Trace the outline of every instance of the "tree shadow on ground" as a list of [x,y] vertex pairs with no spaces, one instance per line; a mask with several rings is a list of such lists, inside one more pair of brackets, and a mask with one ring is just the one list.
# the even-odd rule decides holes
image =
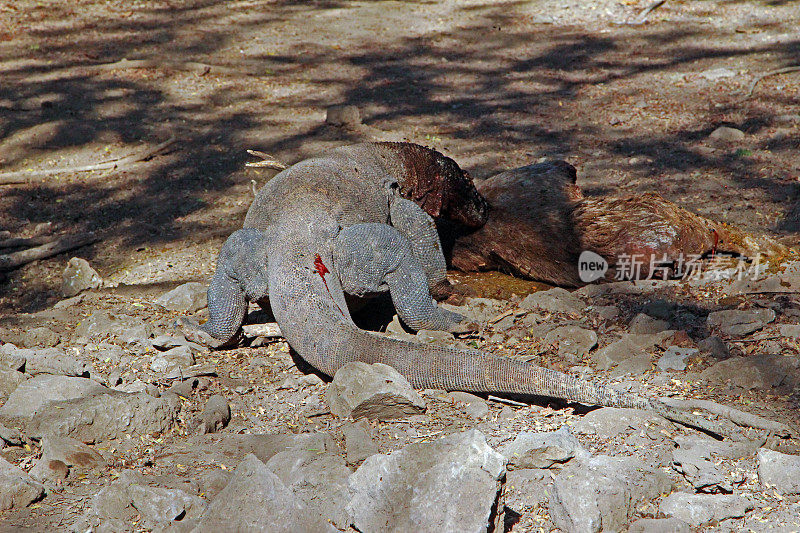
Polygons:
[[[340,49],[309,36],[307,50],[232,54],[245,39],[284,26],[287,19],[320,10],[340,10],[354,6],[348,2],[282,2],[239,6],[216,0],[201,0],[168,6],[140,7],[114,11],[103,17],[86,15],[67,5],[34,9],[19,18],[32,26],[28,36],[37,42],[21,55],[0,48],[0,67],[5,81],[0,89],[0,139],[22,139],[17,151],[7,151],[4,164],[9,168],[71,150],[141,142],[153,144],[172,136],[180,139],[174,151],[139,169],[4,188],[4,224],[14,230],[26,222],[52,222],[61,230],[96,230],[115,237],[121,250],[134,250],[146,244],[223,235],[239,224],[238,220],[198,215],[250,186],[241,172],[247,147],[295,157],[316,146],[319,127],[293,127],[293,117],[338,101],[360,105],[371,124],[416,133],[416,140],[434,139],[444,131],[453,143],[482,141],[485,152],[478,175],[500,171],[497,154],[508,148],[530,147],[530,156],[568,156],[589,140],[601,138],[602,95],[595,109],[585,103],[590,91],[655,72],[694,70],[699,62],[770,55],[779,63],[797,62],[800,40],[746,47],[698,45],[705,28],[664,25],[624,30],[607,35],[580,29],[518,24],[514,4],[463,7],[482,14],[467,24],[410,37]],[[764,179],[755,160],[697,151],[691,144],[708,135],[721,111],[711,105],[706,116],[666,134],[622,130],[614,139],[600,139],[610,155],[646,154],[650,159],[637,172],[723,171],[744,188],[760,188],[786,207],[787,215],[776,227],[782,231],[800,231],[800,184]],[[242,70],[242,77],[180,72],[169,63],[196,61]],[[163,60],[165,68],[97,71],[90,67],[124,58]],[[749,122],[738,125],[752,133],[773,123],[775,112],[755,98]],[[797,145],[793,136],[771,146],[773,150],[790,152]],[[300,88],[283,97],[265,98],[288,86]],[[36,141],[36,129],[46,126],[46,135]],[[720,103],[734,107],[733,96]],[[787,96],[786,106],[798,103]]]

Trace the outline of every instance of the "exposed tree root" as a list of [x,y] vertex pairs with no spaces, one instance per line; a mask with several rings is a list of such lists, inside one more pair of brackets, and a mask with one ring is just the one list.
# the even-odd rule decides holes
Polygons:
[[120,169],[151,158],[166,148],[174,143],[176,139],[173,137],[168,140],[148,149],[120,158],[110,160],[94,164],[79,166],[62,167],[49,169],[35,170],[24,170],[2,173],[0,173],[0,185],[27,183],[29,179],[61,174],[81,172],[87,172],[99,170]]
[[101,64],[90,65],[82,68],[94,71],[105,71],[131,69],[166,68],[179,71],[194,72],[201,76],[211,73],[217,74],[239,76],[248,76],[253,75],[252,73],[232,68],[197,62],[147,59],[133,60],[124,58],[116,62]]
[[[671,398],[663,398],[659,400],[664,404],[672,408],[687,412],[694,410],[698,410],[705,411],[710,414],[726,419],[741,427],[749,427],[768,431],[771,434],[783,437],[788,437],[792,436],[794,432],[788,425],[745,412],[735,408],[727,406],[708,400],[693,399],[685,400],[679,400]],[[717,432],[712,430],[706,429],[710,431]]]
[[751,98],[756,87],[762,80],[768,77],[776,75],[795,72],[800,71],[800,65],[796,65],[792,66],[786,67],[767,72],[757,77],[751,82],[744,100]]
[[65,236],[48,243],[21,251],[0,255],[0,271],[6,271],[13,270],[21,266],[34,261],[50,257],[72,249],[78,248],[98,241],[100,238],[93,233],[87,233]]

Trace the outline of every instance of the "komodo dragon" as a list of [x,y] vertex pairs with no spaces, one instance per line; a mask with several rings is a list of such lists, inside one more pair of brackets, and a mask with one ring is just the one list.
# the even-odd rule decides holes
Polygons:
[[[304,160],[282,171],[260,189],[247,214],[243,229],[233,233],[222,247],[208,294],[210,320],[195,332],[225,342],[235,338],[242,326],[248,301],[268,302],[288,344],[313,367],[330,376],[348,362],[385,363],[400,371],[414,387],[493,393],[515,393],[546,396],[589,404],[654,410],[673,420],[720,433],[715,423],[657,400],[619,392],[607,386],[517,360],[478,351],[435,346],[397,340],[357,328],[345,304],[345,294],[363,296],[388,290],[400,318],[413,329],[459,330],[463,317],[438,307],[429,293],[447,285],[445,264],[433,218],[409,197],[438,217],[477,227],[486,221],[486,205],[467,175],[450,159],[432,150],[408,143],[365,143],[334,149],[321,156]],[[424,185],[440,181],[437,176],[443,176],[448,187],[461,188],[432,205],[425,205]],[[446,198],[462,199],[448,205]]]

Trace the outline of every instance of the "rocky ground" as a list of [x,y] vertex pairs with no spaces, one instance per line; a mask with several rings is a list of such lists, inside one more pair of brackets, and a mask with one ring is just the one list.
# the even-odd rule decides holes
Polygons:
[[[482,396],[439,390],[414,391],[391,367],[359,363],[343,367],[329,383],[292,355],[279,330],[262,310],[252,309],[244,347],[213,353],[174,334],[172,323],[177,316],[206,316],[204,285],[189,282],[154,299],[91,287],[45,311],[10,317],[3,322],[0,435],[4,442],[0,491],[5,523],[12,528],[113,531],[328,530],[465,531],[469,530],[552,531],[796,531],[800,525],[800,442],[797,438],[800,377],[800,261],[758,279],[617,282],[590,286],[571,293],[557,288],[505,300],[472,297],[464,307],[449,306],[484,326],[478,334],[459,339],[442,332],[409,333],[393,318],[385,334],[418,341],[479,348],[613,384],[615,388],[654,397],[709,399],[789,425],[795,436],[743,427],[735,439],[719,440],[644,411],[553,404],[541,399]],[[64,278],[66,293],[101,282],[86,262],[73,261]]]
[[[8,237],[38,238],[93,230],[100,240],[91,246],[3,273],[0,293],[0,530],[188,530],[263,529],[279,522],[287,529],[435,530],[590,531],[800,531],[800,441],[745,427],[737,440],[719,440],[645,412],[590,408],[531,398],[481,397],[435,390],[412,391],[387,368],[346,367],[329,383],[295,358],[274,327],[248,328],[248,347],[210,352],[175,336],[171,323],[180,316],[206,317],[203,291],[221,241],[240,225],[253,193],[274,171],[244,167],[247,149],[262,150],[287,163],[342,143],[373,139],[415,141],[444,151],[478,178],[544,158],[565,158],[579,169],[579,184],[588,195],[656,191],[685,208],[796,245],[800,231],[800,103],[796,73],[760,75],[798,63],[800,13],[793,1],[670,0],[640,19],[647,1],[286,2],[261,0],[93,1],[52,3],[18,0],[0,3],[0,227]],[[462,338],[421,331],[416,340],[470,346],[615,384],[648,396],[709,399],[798,428],[800,266],[791,262],[772,266],[756,281],[706,280],[605,284],[569,293],[495,275],[452,275],[488,296],[469,300],[460,310],[483,326],[478,335]],[[330,104],[355,104],[361,118],[325,123]],[[384,325],[388,335],[409,338],[388,311]],[[174,142],[141,161],[132,157],[168,141]],[[268,324],[270,316],[253,307],[249,321]],[[110,163],[105,169],[87,173],[70,167]]]

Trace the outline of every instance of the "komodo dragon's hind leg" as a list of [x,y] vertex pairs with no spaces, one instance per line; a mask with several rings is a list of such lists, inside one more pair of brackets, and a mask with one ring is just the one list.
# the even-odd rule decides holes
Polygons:
[[413,252],[412,243],[395,228],[384,224],[366,223],[347,227],[340,232],[334,244],[334,268],[346,293],[358,296],[389,291],[400,319],[411,328],[417,330],[424,329],[463,332],[463,316],[441,308],[433,301],[428,288],[426,272]]
[[407,238],[410,244],[413,254],[418,260],[425,274],[430,294],[438,300],[446,298],[451,293],[450,284],[447,279],[446,262],[435,223],[431,216],[414,202],[395,195],[390,200],[390,213],[391,225]]
[[[249,301],[263,301],[268,296],[267,269],[267,248],[266,235],[261,231],[251,228],[235,231],[223,244],[218,257],[216,270],[207,292],[210,319],[195,331],[184,331],[197,341],[213,347],[219,347],[235,343],[239,337]],[[191,329],[190,324],[184,324],[184,329]]]

